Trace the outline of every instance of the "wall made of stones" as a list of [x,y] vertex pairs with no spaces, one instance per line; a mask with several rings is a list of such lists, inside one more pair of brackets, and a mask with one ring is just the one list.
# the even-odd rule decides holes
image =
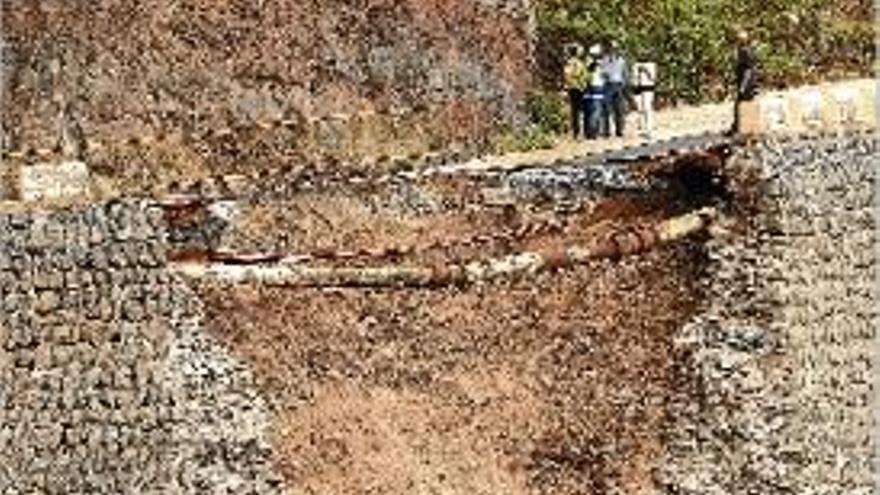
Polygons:
[[48,211],[0,211],[0,493],[114,494],[131,493],[278,493],[281,487],[268,462],[267,412],[246,368],[200,330],[202,309],[197,297],[167,269],[163,211],[146,202],[114,202]]
[[766,140],[737,154],[729,165],[729,173],[759,180],[739,190],[754,199],[757,210],[746,215],[747,234],[713,240],[709,245],[713,263],[708,287],[710,296],[704,311],[680,334],[679,349],[686,362],[681,378],[682,396],[674,412],[678,420],[668,443],[665,482],[679,494],[872,494],[874,447],[873,427],[876,319],[878,315],[875,198],[880,140],[876,134],[850,134],[781,141]]
[[[97,171],[125,168],[148,179],[159,172],[187,174],[206,169],[223,172],[298,164],[302,156],[394,156],[452,147],[480,147],[485,142],[474,142],[503,127],[518,125],[530,75],[532,24],[528,0],[387,0],[364,2],[313,0],[208,1],[202,0],[133,0],[88,2],[3,0],[2,75],[2,139],[7,150],[57,147],[82,157]],[[134,146],[134,139],[143,139],[146,144]]]

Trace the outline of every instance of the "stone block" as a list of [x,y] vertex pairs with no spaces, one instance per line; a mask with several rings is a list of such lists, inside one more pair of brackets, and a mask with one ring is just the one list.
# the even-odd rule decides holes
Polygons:
[[45,315],[59,308],[61,304],[61,297],[58,291],[54,290],[42,290],[38,292],[37,291],[35,300],[34,309],[39,315]]
[[793,116],[792,121],[794,126],[804,129],[814,131],[818,131],[825,125],[824,118],[824,111],[825,105],[822,93],[816,88],[809,88],[799,92],[795,97],[796,99],[795,103],[792,107]]
[[740,119],[738,133],[746,135],[759,135],[764,133],[765,129],[762,118],[761,107],[758,101],[748,101],[740,104]]
[[762,98],[758,101],[761,117],[761,126],[764,132],[773,133],[785,130],[787,126],[791,126],[789,104],[785,97],[778,95],[769,95]]
[[834,103],[833,109],[834,113],[832,116],[832,124],[844,128],[852,127],[857,123],[858,117],[857,106],[859,98],[858,91],[852,87],[843,86],[843,87],[834,88],[830,90],[830,96]]
[[61,289],[64,285],[64,272],[57,269],[53,269],[49,264],[44,261],[45,264],[37,264],[34,268],[32,276],[32,283],[34,287],[39,290],[48,289]]
[[[740,132],[746,135],[787,134],[795,134],[848,131],[853,130],[877,129],[876,110],[876,86],[873,81],[860,80],[842,83],[804,88],[796,92],[772,92],[759,96],[755,101],[743,103]],[[826,158],[834,158],[830,155]]]
[[129,266],[129,262],[133,257],[128,253],[129,247],[127,243],[117,242],[106,245],[106,254],[110,267],[114,269],[121,269]]
[[17,175],[17,180],[13,187],[12,197],[25,201],[47,201],[88,196],[90,192],[90,178],[88,168],[84,162],[76,161],[69,161],[58,163],[46,163],[31,165],[21,165]]

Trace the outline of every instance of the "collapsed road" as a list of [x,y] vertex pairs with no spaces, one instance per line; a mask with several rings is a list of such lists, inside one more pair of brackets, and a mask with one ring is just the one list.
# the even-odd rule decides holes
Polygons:
[[[554,211],[583,209],[584,204],[617,195],[628,198],[662,198],[674,213],[684,214],[685,205],[705,206],[715,199],[726,200],[720,165],[730,152],[731,140],[725,136],[706,134],[627,148],[545,165],[524,165],[503,169],[476,167],[471,163],[455,167],[427,167],[423,170],[382,176],[374,181],[330,176],[330,183],[308,173],[276,178],[237,197],[228,195],[181,194],[169,196],[158,203],[166,209],[171,228],[171,241],[182,246],[176,257],[220,261],[237,265],[281,260],[296,261],[327,259],[387,258],[436,249],[447,249],[462,243],[484,243],[501,240],[509,242],[530,232],[484,231],[467,239],[444,239],[431,245],[407,246],[396,243],[380,248],[322,249],[306,253],[283,253],[276,250],[238,253],[228,247],[219,247],[223,231],[243,207],[266,204],[283,200],[272,183],[282,180],[287,186],[286,197],[338,190],[361,196],[375,194],[377,185],[409,200],[409,210],[425,209],[424,205],[412,204],[414,189],[427,180],[452,182],[459,198],[427,206],[428,212],[450,212],[456,209],[483,207],[513,209],[516,203],[550,202]],[[599,247],[600,256],[618,256],[641,250],[656,243],[656,226],[633,230],[630,235],[650,237],[646,240],[626,241],[626,232],[611,232],[598,242],[623,245]],[[532,232],[558,229],[559,221],[554,219],[527,226]],[[276,190],[271,199],[262,196],[261,191]]]
[[[219,197],[187,196],[65,205],[52,210],[20,204],[0,214],[0,273],[4,281],[0,334],[0,381],[14,393],[1,393],[0,483],[52,492],[112,485],[117,492],[147,486],[166,492],[195,492],[206,487],[246,488],[256,493],[385,494],[440,491],[459,494],[702,493],[797,493],[804,475],[829,487],[863,485],[871,472],[852,462],[844,471],[826,462],[829,452],[855,459],[865,447],[871,407],[868,389],[875,308],[872,205],[877,137],[854,133],[797,140],[721,145],[602,166],[621,174],[548,167],[486,173],[435,174],[416,180],[398,177],[380,184],[312,178],[274,193]],[[421,269],[416,287],[403,285],[392,271],[409,267]],[[815,417],[840,417],[846,428],[827,427]],[[773,447],[782,438],[791,439],[783,451]]]
[[[276,465],[289,484],[319,493],[405,492],[413,486],[456,493],[583,493],[601,493],[617,488],[633,493],[651,493],[667,420],[665,402],[673,395],[672,338],[698,307],[705,260],[701,246],[711,225],[729,212],[717,167],[729,151],[729,143],[706,139],[706,148],[674,149],[615,164],[587,163],[480,173],[469,171],[388,179],[381,188],[366,182],[325,184],[312,178],[307,189],[218,209],[213,202],[190,196],[171,198],[165,205],[172,240],[170,270],[183,276],[205,302],[205,328],[250,363],[272,410]],[[294,233],[289,243],[277,242],[280,232]]]
[[[667,220],[649,227],[614,232],[594,241],[592,246],[572,246],[560,251],[528,252],[509,255],[503,258],[473,261],[465,265],[450,265],[437,268],[405,266],[363,267],[319,267],[299,266],[295,263],[279,266],[245,267],[256,259],[227,254],[225,258],[226,264],[204,265],[196,263],[179,263],[171,269],[192,278],[206,277],[225,282],[245,282],[281,286],[318,287],[434,287],[448,284],[457,285],[490,281],[497,278],[532,275],[542,270],[563,268],[601,258],[618,258],[639,253],[702,232],[718,214],[713,208],[704,208],[698,211]],[[307,257],[295,255],[289,258],[300,261]]]

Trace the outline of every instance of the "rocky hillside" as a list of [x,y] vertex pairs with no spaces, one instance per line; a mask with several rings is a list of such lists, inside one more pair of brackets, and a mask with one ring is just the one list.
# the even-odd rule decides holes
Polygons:
[[[118,163],[128,162],[126,173],[139,173],[143,182],[154,182],[155,168],[191,175],[205,169],[224,172],[283,166],[305,156],[330,155],[339,158],[419,153],[432,148],[479,147],[489,134],[520,122],[519,105],[530,82],[531,41],[529,8],[525,1],[452,0],[361,1],[237,0],[105,0],[90,2],[3,0],[3,139],[7,149],[64,146],[72,153],[85,153],[96,170],[119,173]],[[134,149],[134,139],[144,139],[151,144]]]

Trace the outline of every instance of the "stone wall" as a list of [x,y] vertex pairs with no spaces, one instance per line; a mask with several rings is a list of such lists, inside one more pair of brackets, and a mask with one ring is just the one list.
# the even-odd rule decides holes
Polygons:
[[200,330],[202,307],[189,288],[166,270],[166,247],[162,211],[146,202],[115,202],[50,211],[0,211],[0,452],[0,493],[254,493],[279,493],[280,485],[269,464],[267,413],[246,368]]
[[732,175],[759,179],[757,183],[741,184],[739,190],[756,201],[756,210],[747,212],[747,234],[711,241],[710,250],[713,260],[707,308],[682,332],[679,349],[689,364],[682,373],[682,396],[675,412],[678,426],[669,442],[666,483],[682,494],[872,494],[874,446],[873,428],[876,319],[878,315],[876,285],[877,266],[874,193],[877,187],[880,140],[876,134],[852,134],[783,141],[768,140],[738,153],[730,164]]
[[123,162],[130,175],[141,174],[145,183],[156,173],[245,170],[295,164],[305,155],[343,157],[401,155],[451,147],[481,147],[486,136],[503,127],[518,125],[530,75],[532,25],[528,0],[385,0],[366,2],[314,0],[207,1],[201,0],[133,0],[88,2],[3,0],[2,119],[0,134],[8,150],[34,148],[80,155],[97,171],[115,170]]

